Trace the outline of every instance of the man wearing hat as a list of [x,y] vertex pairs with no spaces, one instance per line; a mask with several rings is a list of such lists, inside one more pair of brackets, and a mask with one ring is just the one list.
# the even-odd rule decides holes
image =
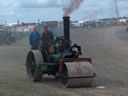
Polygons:
[[43,50],[42,51],[45,63],[46,62],[50,60],[48,60],[49,52],[49,48],[52,44],[54,39],[54,37],[52,33],[52,32],[49,31],[47,26],[44,26],[44,32],[42,34],[42,46]]
[[48,31],[48,27],[46,26],[44,26],[44,31],[42,35],[42,43],[44,44],[48,44],[52,43],[53,39],[54,41],[54,37],[52,33],[53,32]]

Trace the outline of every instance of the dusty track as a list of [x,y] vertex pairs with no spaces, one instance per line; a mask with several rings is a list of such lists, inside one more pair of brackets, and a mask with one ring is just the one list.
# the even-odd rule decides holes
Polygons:
[[[128,58],[128,32],[125,31],[126,27],[121,26],[117,27],[101,28],[90,29],[86,29],[80,28],[76,29],[72,29],[71,38],[72,40],[82,46],[83,56],[84,57],[90,57],[93,59],[93,63],[96,73],[97,73],[97,77],[92,87],[93,88],[77,88],[65,89],[61,88],[60,84],[52,77],[49,77],[42,80],[42,82],[38,83],[32,83],[29,79],[26,74],[25,67],[25,62],[26,54],[29,50],[29,46],[27,46],[27,43],[22,43],[25,41],[19,41],[19,43],[9,46],[3,45],[5,46],[0,46],[0,96],[127,96],[128,92],[128,61],[127,56]],[[95,88],[98,86],[105,86],[105,88],[103,89],[99,89]]]

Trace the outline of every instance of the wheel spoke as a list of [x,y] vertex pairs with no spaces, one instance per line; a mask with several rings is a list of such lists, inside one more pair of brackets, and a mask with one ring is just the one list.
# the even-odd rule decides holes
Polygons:
[[[38,82],[42,79],[42,75],[40,67],[39,69],[39,64],[37,64],[35,63],[39,61],[38,60],[36,56],[36,54],[39,54],[39,55],[41,59],[41,54],[38,52],[40,51],[33,51],[35,52],[31,51],[28,53],[26,64],[28,77],[29,76],[33,82]],[[43,63],[43,60],[42,61]]]
[[30,65],[31,69],[31,73],[33,77],[35,77],[36,67],[36,65],[34,57],[33,58],[32,56]]

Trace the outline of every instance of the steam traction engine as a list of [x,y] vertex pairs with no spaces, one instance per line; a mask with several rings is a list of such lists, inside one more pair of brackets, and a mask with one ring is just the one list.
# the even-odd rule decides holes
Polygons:
[[96,75],[93,70],[93,66],[91,64],[92,61],[91,58],[79,58],[79,55],[82,55],[81,51],[81,47],[76,44],[72,45],[71,46],[70,37],[70,28],[69,24],[70,20],[68,19],[71,17],[64,17],[64,37],[57,37],[53,44],[46,50],[48,50],[48,54],[45,53],[45,48],[42,48],[42,50],[33,50],[29,51],[28,56],[27,54],[26,65],[27,73],[29,77],[33,82],[40,82],[44,74],[52,75],[54,76],[60,81],[64,88],[75,87],[80,87],[89,86],[92,84],[93,80]]

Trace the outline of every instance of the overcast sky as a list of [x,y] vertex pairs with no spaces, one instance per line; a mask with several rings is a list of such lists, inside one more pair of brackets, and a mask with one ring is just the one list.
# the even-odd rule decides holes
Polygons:
[[[9,23],[16,23],[19,18],[20,22],[37,22],[37,21],[39,17],[41,21],[60,20],[62,19],[64,11],[63,13],[62,9],[69,6],[70,0],[0,0],[0,23],[5,23],[6,20]],[[116,0],[83,0],[85,1],[81,4],[80,8],[75,11],[70,15],[72,20],[77,20],[90,19],[94,19],[110,17],[116,17],[115,6],[114,1]],[[128,0],[117,0],[118,3],[119,13],[120,16],[128,16],[128,10],[127,12],[128,6]]]

